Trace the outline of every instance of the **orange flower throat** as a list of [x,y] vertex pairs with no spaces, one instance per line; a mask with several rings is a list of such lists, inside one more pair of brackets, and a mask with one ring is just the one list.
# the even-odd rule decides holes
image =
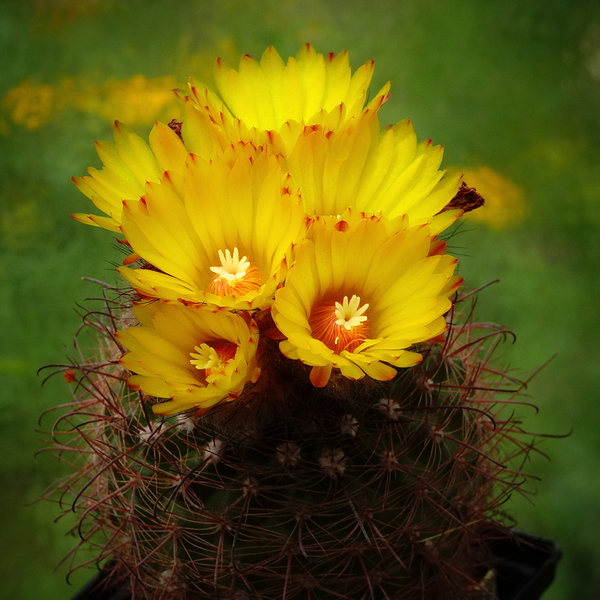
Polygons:
[[238,346],[231,342],[225,340],[210,344],[204,343],[194,348],[195,352],[190,353],[191,358],[190,363],[202,372],[206,380],[210,382],[212,377],[225,374],[225,368],[228,362],[235,357]]
[[219,258],[221,265],[217,267],[209,267],[214,274],[208,285],[207,291],[218,296],[240,296],[256,290],[265,282],[265,278],[261,271],[257,266],[252,264],[245,256],[240,257],[239,250],[235,247],[232,254],[229,250],[219,250]]
[[346,295],[341,303],[334,300],[319,303],[314,306],[309,319],[309,324],[314,338],[319,340],[336,353],[339,354],[344,350],[352,352],[366,340],[370,338],[370,326],[368,322],[368,317],[364,314],[370,305],[366,303],[360,308],[360,297],[353,295],[349,301]]
[[265,283],[265,278],[260,269],[255,265],[248,261],[246,256],[239,257],[239,249],[235,247],[232,254],[227,248],[224,252],[219,249],[218,253],[221,264],[220,266],[213,266],[209,269],[215,273],[208,285],[207,291],[222,297],[230,295],[237,297],[242,296],[252,291],[258,290]]

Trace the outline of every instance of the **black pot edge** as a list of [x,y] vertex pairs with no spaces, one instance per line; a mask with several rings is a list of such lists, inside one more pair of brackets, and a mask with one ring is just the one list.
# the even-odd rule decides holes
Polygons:
[[499,600],[538,600],[553,582],[555,577],[557,565],[562,556],[562,550],[555,542],[542,537],[512,529],[507,535],[501,536],[490,542],[489,547],[498,561],[495,566],[497,571],[497,591]]
[[124,600],[130,596],[129,589],[121,585],[115,585],[110,583],[110,577],[112,569],[116,562],[115,560],[110,560],[97,572],[95,576],[86,583],[70,600]]

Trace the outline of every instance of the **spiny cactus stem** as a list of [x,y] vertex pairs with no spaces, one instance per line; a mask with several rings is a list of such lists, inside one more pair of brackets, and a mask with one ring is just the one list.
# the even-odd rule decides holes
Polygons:
[[[512,463],[535,449],[530,436],[508,409],[517,404],[524,384],[488,363],[498,343],[507,336],[500,327],[459,323],[458,310],[453,309],[445,339],[422,345],[422,365],[402,371],[391,385],[331,380],[328,389],[314,391],[310,385],[295,389],[292,382],[307,375],[303,367],[279,355],[275,341],[266,354],[278,363],[268,373],[274,385],[253,388],[249,396],[200,416],[155,418],[150,407],[154,400],[125,386],[128,375],[117,362],[123,350],[114,343],[113,332],[121,327],[117,304],[103,300],[105,309],[89,314],[82,329],[101,336],[98,359],[53,366],[79,373],[76,382],[70,376],[74,400],[64,406],[51,435],[60,454],[80,470],[59,484],[60,500],[81,516],[76,528],[83,545],[96,549],[100,559],[116,558],[115,576],[129,583],[132,593],[151,600],[222,598],[245,597],[294,600],[316,592],[326,600],[356,598],[411,600],[426,593],[437,599],[454,591],[463,598],[467,587],[477,588],[478,566],[486,564],[479,548],[488,537],[487,528],[503,516],[503,504],[512,491],[521,491],[525,476]],[[286,376],[275,381],[280,368]]]

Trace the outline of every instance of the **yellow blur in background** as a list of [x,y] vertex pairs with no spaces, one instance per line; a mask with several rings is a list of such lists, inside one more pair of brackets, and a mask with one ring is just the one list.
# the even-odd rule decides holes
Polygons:
[[501,229],[517,222],[524,218],[526,208],[525,193],[522,188],[489,167],[485,166],[467,168],[462,171],[465,181],[469,187],[474,187],[485,200],[485,204],[476,210],[466,213],[465,217],[484,224],[495,230]]

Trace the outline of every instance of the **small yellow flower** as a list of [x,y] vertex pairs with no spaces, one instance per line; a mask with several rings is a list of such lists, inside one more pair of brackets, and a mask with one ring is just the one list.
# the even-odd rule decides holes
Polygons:
[[285,272],[285,256],[291,245],[303,238],[306,230],[305,216],[299,195],[288,188],[289,177],[282,172],[277,156],[240,143],[208,162],[191,154],[181,177],[168,172],[158,184],[149,184],[141,201],[125,202],[122,229],[132,249],[152,267],[136,269],[122,267],[118,270],[143,296],[175,299],[239,309],[265,308],[271,304],[273,295]]
[[122,357],[121,364],[134,373],[129,379],[129,386],[158,398],[170,398],[170,401],[154,404],[153,409],[156,414],[169,415],[192,409],[204,410],[222,401],[232,401],[239,396],[247,382],[256,382],[260,373],[256,361],[256,353],[258,342],[258,331],[254,321],[222,309],[214,309],[199,305],[186,306],[179,303],[160,301],[140,304],[134,307],[134,313],[141,325],[129,328],[117,333],[117,339],[129,352]]
[[294,264],[290,267],[284,286],[277,291],[273,311],[275,323],[286,339],[279,344],[283,354],[313,367],[310,378],[315,386],[326,386],[334,366],[350,379],[360,379],[366,374],[377,380],[391,380],[396,374],[396,367],[410,367],[421,360],[421,355],[407,349],[415,344],[429,340],[443,332],[446,326],[444,315],[451,306],[449,297],[463,280],[453,275],[457,260],[448,255],[430,255],[432,237],[428,226],[408,227],[407,218],[391,220],[369,216],[354,222],[323,218],[314,221],[307,237],[296,250]]
[[349,207],[372,214],[378,211],[390,219],[406,214],[411,225],[431,224],[432,233],[437,234],[455,221],[462,212],[458,210],[439,212],[452,200],[460,185],[460,175],[445,176],[445,172],[439,169],[443,154],[443,147],[431,145],[431,139],[418,143],[412,124],[407,119],[381,131],[376,111],[367,111],[330,133],[320,128],[305,128],[286,160],[293,179],[301,189],[306,212],[315,215],[337,215]]
[[78,213],[72,216],[82,222],[118,232],[122,219],[122,207],[124,199],[138,201],[144,195],[147,182],[158,182],[166,170],[182,172],[188,153],[180,138],[167,125],[156,123],[150,135],[150,146],[129,128],[117,121],[114,126],[114,143],[96,141],[96,149],[104,165],[102,170],[88,168],[88,176],[72,178],[75,184],[107,217]]
[[[79,213],[72,216],[79,221],[118,232],[122,221],[123,201],[139,201],[146,191],[146,183],[158,183],[166,172],[179,174],[183,173],[190,154],[208,161],[231,150],[231,145],[240,142],[255,149],[259,144],[254,142],[260,138],[265,145],[270,144],[276,152],[281,143],[271,144],[270,136],[252,134],[242,122],[224,118],[224,112],[219,112],[221,124],[214,122],[210,113],[197,110],[188,97],[184,98],[183,113],[184,119],[178,132],[170,126],[156,122],[149,136],[149,144],[122,123],[116,122],[114,128],[115,143],[97,141],[96,145],[97,151],[104,164],[102,171],[92,168],[88,169],[89,176],[72,178],[79,190],[92,200],[98,209],[105,213],[108,217]],[[226,110],[221,103],[219,108],[211,104],[210,111]]]

